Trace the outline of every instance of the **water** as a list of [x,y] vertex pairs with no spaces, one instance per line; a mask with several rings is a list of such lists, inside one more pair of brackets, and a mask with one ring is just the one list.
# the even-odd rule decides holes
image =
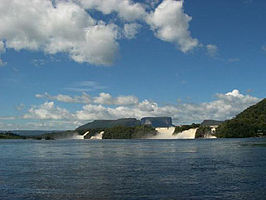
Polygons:
[[21,200],[28,199],[48,200],[67,199],[71,200],[88,199],[231,199],[266,199],[266,138],[262,139],[230,139],[208,140],[82,140],[33,141],[29,140],[0,140],[0,200]]

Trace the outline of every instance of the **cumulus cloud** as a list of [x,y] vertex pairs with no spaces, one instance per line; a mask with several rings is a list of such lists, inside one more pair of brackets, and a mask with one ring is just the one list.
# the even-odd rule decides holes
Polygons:
[[[192,122],[195,121],[201,121],[205,119],[212,119],[221,120],[230,119],[248,107],[258,102],[260,99],[253,97],[249,95],[245,95],[241,94],[238,90],[234,90],[231,92],[229,92],[225,94],[217,94],[216,97],[217,99],[213,101],[199,104],[182,104],[178,106],[180,111],[178,115],[174,116],[178,119],[185,122],[188,121]],[[182,116],[184,117],[179,117]]]
[[72,117],[72,115],[66,109],[58,107],[54,105],[54,102],[44,102],[46,103],[39,105],[41,106],[34,106],[29,109],[28,113],[26,113],[23,117],[23,118],[28,119],[43,119],[41,120],[48,119],[52,119],[56,120],[63,119],[71,119]]
[[44,98],[52,101],[56,101],[68,103],[72,103],[91,104],[89,103],[108,105],[134,105],[138,104],[138,98],[134,96],[123,96],[113,97],[108,93],[100,93],[99,96],[93,97],[92,97],[86,93],[82,93],[82,95],[78,96],[73,96],[61,94],[53,96],[47,93],[43,93],[45,94],[36,94],[35,97],[38,98]]
[[[192,18],[183,12],[183,1],[169,0],[165,0],[155,8],[153,7],[159,3],[158,1],[153,1],[149,4],[139,3],[129,0],[59,0],[55,1],[47,0],[29,0],[25,1],[13,0],[2,0],[0,7],[0,53],[4,53],[6,48],[11,48],[18,51],[23,49],[34,51],[42,51],[48,54],[65,53],[72,59],[79,63],[88,63],[96,65],[110,65],[115,61],[119,48],[118,40],[123,39],[122,35],[129,39],[134,38],[138,32],[142,23],[146,23],[150,25],[156,36],[161,40],[174,43],[178,45],[182,52],[186,52],[195,48],[198,44],[198,40],[191,37],[189,30],[189,23]],[[93,9],[102,12],[104,17],[95,19],[92,17]],[[113,18],[118,19],[119,23],[115,24]],[[110,16],[112,19],[107,22]]]
[[168,0],[164,0],[161,4],[159,4],[157,8],[147,16],[146,20],[148,24],[150,24],[157,37],[162,40],[169,42],[175,43],[179,47],[181,51],[186,52],[198,46],[198,40],[191,37],[189,29],[189,23],[191,20],[193,18],[184,13],[183,6],[183,1]]
[[36,94],[35,97],[38,98],[44,98],[49,100],[62,102],[69,103],[81,103],[86,104],[91,103],[92,99],[91,98],[88,94],[84,93],[83,92],[81,96],[72,96],[74,97],[67,95],[61,94],[54,96],[47,94],[49,93],[46,93],[42,94]]
[[[71,113],[64,108],[56,107],[53,102],[47,102],[39,106],[35,106],[29,109],[29,110],[24,116],[24,118],[39,119],[53,119],[58,120],[63,119],[69,121],[76,121],[82,123],[98,119],[113,119],[133,117],[139,119],[146,116],[170,116],[176,124],[186,124],[196,122],[200,122],[206,119],[212,119],[221,120],[230,119],[248,107],[258,102],[261,99],[247,95],[241,94],[238,90],[234,90],[224,94],[216,94],[216,99],[213,101],[195,104],[189,103],[180,103],[176,105],[160,105],[155,102],[148,100],[144,100],[140,102],[136,102],[137,99],[131,99],[127,96],[124,100],[119,100],[118,97],[114,98],[109,94],[105,93],[101,93],[94,101]],[[129,103],[131,101],[131,106]]]
[[207,46],[206,44],[206,47],[208,55],[212,56],[210,57],[215,57],[217,55],[218,47],[217,46],[212,44],[208,44]]
[[124,27],[124,34],[126,38],[130,39],[135,38],[136,34],[137,34],[139,29],[140,29],[141,25],[137,23],[131,23],[129,24],[125,24]]
[[138,98],[134,96],[124,96],[112,97],[110,94],[106,93],[100,93],[98,97],[94,97],[94,103],[109,105],[134,105],[138,103]]
[[4,43],[3,41],[0,41],[0,54],[5,52],[5,48]]
[[22,49],[33,50],[41,50],[50,54],[55,54],[59,52],[67,53],[71,58],[77,62],[87,62],[92,64],[105,65],[110,65],[115,58],[115,55],[118,49],[117,36],[117,26],[111,23],[107,24],[102,21],[96,21],[82,8],[75,3],[64,1],[56,1],[56,6],[54,6],[50,0],[31,0],[27,1],[9,0],[4,0],[0,5],[0,40],[5,40],[6,48],[12,48],[18,51]]
[[[1,53],[4,53],[5,51],[5,47],[4,42],[0,40],[0,54],[1,55]],[[5,65],[6,64],[1,58],[1,57],[0,58],[0,67]]]
[[123,117],[134,117],[139,119],[145,116],[171,116],[175,123],[179,123],[183,124],[187,123],[200,122],[206,119],[211,119],[222,120],[229,119],[233,117],[242,111],[246,108],[258,102],[259,100],[258,98],[247,95],[240,94],[239,90],[232,90],[234,91],[224,94],[217,94],[216,97],[217,99],[213,101],[198,104],[184,103],[184,104],[160,106],[156,103],[151,101],[145,100],[132,107],[124,106],[120,106],[113,108],[109,107],[105,107],[101,105],[96,106],[94,105],[88,105],[84,106],[82,110],[78,111],[75,115],[78,119],[82,120],[105,119],[115,119]]

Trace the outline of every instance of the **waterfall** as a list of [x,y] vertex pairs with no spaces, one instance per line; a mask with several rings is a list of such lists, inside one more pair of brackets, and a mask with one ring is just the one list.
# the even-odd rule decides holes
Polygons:
[[96,136],[91,136],[90,139],[102,139],[102,137],[104,133],[104,131],[101,131],[101,132],[95,135]]
[[157,134],[156,136],[153,136],[147,139],[195,139],[195,133],[196,135],[197,128],[192,128],[188,130],[173,135],[174,131],[175,131],[175,127],[165,127],[161,128],[156,128]]

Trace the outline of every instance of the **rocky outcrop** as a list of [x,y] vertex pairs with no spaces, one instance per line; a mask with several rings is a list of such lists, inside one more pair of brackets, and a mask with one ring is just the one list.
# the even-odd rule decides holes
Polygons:
[[141,119],[141,125],[151,125],[151,126],[156,128],[157,127],[169,127],[173,126],[172,123],[172,118],[170,117],[145,117]]

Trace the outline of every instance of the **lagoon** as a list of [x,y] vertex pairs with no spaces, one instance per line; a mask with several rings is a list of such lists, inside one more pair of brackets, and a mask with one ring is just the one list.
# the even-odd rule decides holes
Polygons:
[[47,141],[41,140],[0,140],[0,200],[22,200],[27,199],[50,200],[69,199],[73,200],[98,199],[265,199],[266,193],[266,138],[249,138],[244,139],[212,139],[182,140],[51,140]]

